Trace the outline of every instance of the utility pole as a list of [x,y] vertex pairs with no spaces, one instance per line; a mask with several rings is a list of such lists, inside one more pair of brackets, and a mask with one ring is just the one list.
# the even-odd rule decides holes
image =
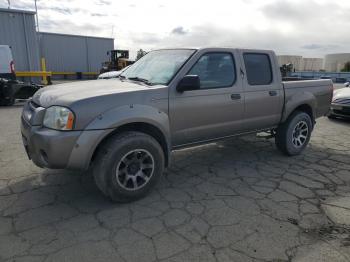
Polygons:
[[[46,71],[46,62],[44,57],[42,57],[42,51],[41,38],[39,26],[38,14],[37,1],[38,0],[34,0],[35,6],[36,17],[37,33],[36,33],[38,45],[39,47],[39,56],[41,63],[41,71]],[[43,77],[43,82],[46,86],[47,82],[48,84],[47,80],[47,76]]]
[[7,0],[8,4],[8,9],[12,8],[11,7],[11,5],[10,0]]
[[37,32],[40,32],[39,27],[38,13],[37,4],[37,0],[34,0],[35,5],[36,17],[37,28]]

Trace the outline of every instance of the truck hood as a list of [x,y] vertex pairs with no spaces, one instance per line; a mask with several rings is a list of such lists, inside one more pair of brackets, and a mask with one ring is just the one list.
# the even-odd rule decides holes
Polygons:
[[100,97],[124,93],[136,92],[151,89],[153,88],[142,84],[126,81],[122,81],[118,79],[102,80],[95,80],[74,82],[45,87],[36,92],[33,98],[33,102],[45,108],[54,105],[69,106],[74,103],[91,98]]

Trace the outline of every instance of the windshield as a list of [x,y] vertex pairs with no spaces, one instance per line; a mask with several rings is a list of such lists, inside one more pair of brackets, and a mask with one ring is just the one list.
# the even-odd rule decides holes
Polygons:
[[179,49],[177,50],[161,50],[153,51],[144,56],[124,72],[120,76],[120,78],[126,78],[132,80],[139,81],[143,82],[147,84],[160,84],[167,85],[180,68],[185,62],[194,52],[196,50],[184,49]]

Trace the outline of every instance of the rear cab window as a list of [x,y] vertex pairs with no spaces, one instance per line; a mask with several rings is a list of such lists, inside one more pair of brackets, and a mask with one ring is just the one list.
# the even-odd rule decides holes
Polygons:
[[271,62],[270,59],[269,55],[264,53],[244,53],[243,56],[246,71],[247,79],[249,85],[267,85],[271,84],[273,79]]

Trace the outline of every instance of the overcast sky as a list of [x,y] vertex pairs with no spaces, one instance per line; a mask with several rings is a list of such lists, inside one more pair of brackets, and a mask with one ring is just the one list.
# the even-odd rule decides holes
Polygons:
[[[302,55],[306,57],[323,57],[326,53],[345,52],[350,52],[350,0],[224,0],[206,1],[172,0],[37,0],[40,31],[108,37],[115,37],[115,48],[135,50],[141,49],[148,50],[163,47],[171,47],[222,46],[273,49],[279,54],[291,54]],[[34,10],[34,0],[10,0],[12,8]],[[0,7],[8,7],[7,0],[0,0]]]

